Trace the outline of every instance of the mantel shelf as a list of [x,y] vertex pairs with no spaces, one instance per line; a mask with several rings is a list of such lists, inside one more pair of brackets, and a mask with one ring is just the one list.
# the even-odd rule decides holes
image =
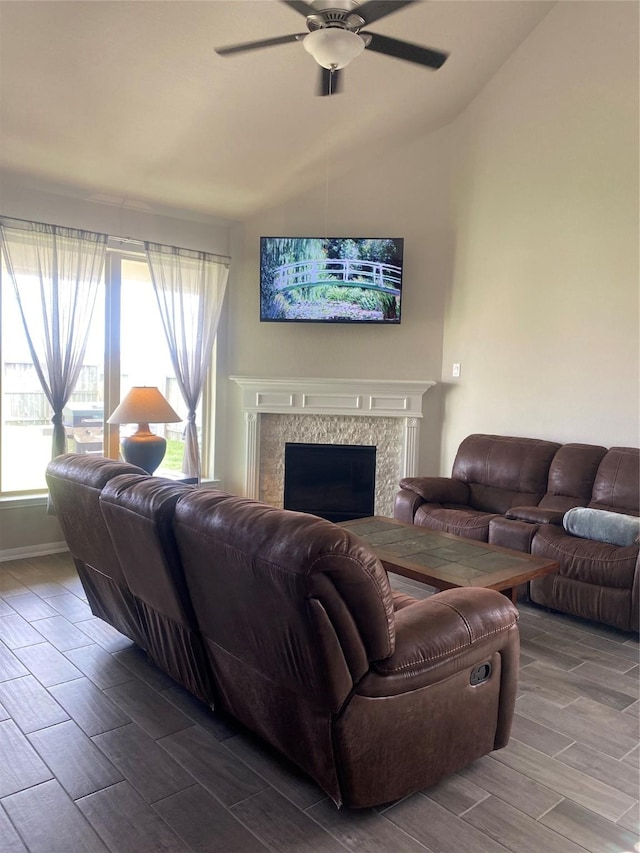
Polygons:
[[245,412],[256,412],[303,414],[341,414],[389,417],[422,417],[422,396],[435,385],[435,381],[308,378],[281,377],[233,376],[229,378],[238,384],[243,393],[243,408]]

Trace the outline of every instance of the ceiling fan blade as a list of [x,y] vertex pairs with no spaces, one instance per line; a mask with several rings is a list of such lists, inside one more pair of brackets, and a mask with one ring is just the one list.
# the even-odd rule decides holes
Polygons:
[[328,96],[338,94],[342,89],[342,80],[341,71],[337,69],[332,70],[320,67],[319,84],[317,94],[321,96]]
[[244,43],[215,48],[215,52],[221,56],[225,56],[248,51],[297,41],[305,37],[306,33],[300,34],[291,34],[258,41]]
[[431,49],[407,42],[373,33],[366,33],[361,30],[360,35],[371,36],[371,40],[366,49],[436,69],[441,67],[448,57],[448,53]]
[[413,4],[417,0],[368,0],[353,11],[362,17],[368,25],[384,17],[397,11],[407,5]]
[[299,13],[306,17],[317,14],[317,10],[308,3],[303,0],[281,0],[287,5]]

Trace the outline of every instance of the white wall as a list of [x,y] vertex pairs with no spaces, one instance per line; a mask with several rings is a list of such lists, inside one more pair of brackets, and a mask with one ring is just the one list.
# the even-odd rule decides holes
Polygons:
[[455,270],[446,308],[443,362],[445,376],[455,361],[462,364],[461,378],[447,396],[443,433],[443,468],[448,471],[460,440],[470,432],[481,431],[610,445],[639,445],[638,244],[638,3],[606,2],[560,2],[499,72],[457,124],[463,147],[454,185],[456,236]]
[[[459,441],[470,432],[492,432],[608,445],[638,443],[638,4],[606,2],[559,2],[455,123],[353,173],[329,182],[329,208],[325,211],[325,186],[249,221],[233,234],[233,265],[227,373],[236,374],[387,377],[443,380],[425,397],[421,473],[449,473]],[[392,328],[290,326],[258,323],[258,236],[328,234],[404,235],[407,266],[402,325]],[[239,491],[243,428],[238,392],[228,388],[229,451],[225,485]],[[462,363],[461,379],[451,379],[451,363]]]
[[[316,190],[255,217],[233,230],[228,316],[227,375],[430,380],[440,378],[441,367],[444,298],[451,281],[453,238],[450,216],[450,194],[451,132],[446,128],[375,161],[368,161],[364,151],[360,170],[341,177],[336,166],[330,166],[328,192],[325,180]],[[338,236],[405,237],[402,324],[393,326],[373,326],[259,323],[259,237],[278,236]],[[227,385],[227,450],[225,471],[215,470],[230,491],[243,490],[244,427],[239,390],[234,382]],[[437,468],[439,463],[441,408],[440,388],[434,388],[424,398],[421,452],[421,468]]]
[[36,499],[22,499],[14,501],[0,500],[0,561],[51,553],[67,550],[56,517],[47,514],[46,498],[41,497]]
[[70,195],[64,193],[64,188],[4,172],[0,174],[0,214],[7,216],[89,230],[132,240],[149,241],[229,256],[229,222],[205,217],[186,211],[137,206],[132,203],[115,204],[101,203],[84,194]]

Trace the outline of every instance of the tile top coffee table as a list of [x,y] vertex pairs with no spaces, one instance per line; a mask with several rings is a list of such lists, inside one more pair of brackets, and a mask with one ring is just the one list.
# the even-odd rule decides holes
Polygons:
[[363,538],[379,558],[387,571],[431,585],[441,590],[458,587],[483,587],[502,591],[516,603],[518,585],[559,569],[558,563],[547,558],[530,555],[414,525],[381,516],[376,516],[339,523],[344,528]]

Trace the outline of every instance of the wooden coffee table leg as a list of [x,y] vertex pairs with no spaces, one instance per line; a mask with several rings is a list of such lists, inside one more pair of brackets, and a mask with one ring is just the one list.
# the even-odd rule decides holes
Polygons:
[[515,606],[517,604],[518,594],[518,590],[517,586],[513,586],[513,587],[502,590],[502,593],[510,599]]

